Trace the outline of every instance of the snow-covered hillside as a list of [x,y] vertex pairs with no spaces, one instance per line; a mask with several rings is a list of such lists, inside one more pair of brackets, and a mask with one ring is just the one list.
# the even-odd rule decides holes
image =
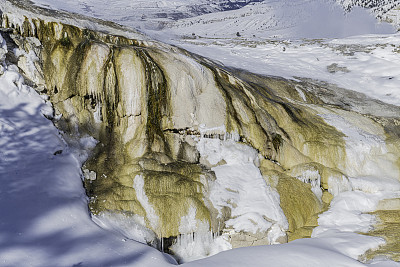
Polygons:
[[400,1],[398,0],[337,0],[338,3],[343,6],[345,10],[349,11],[356,6],[371,9],[377,16],[381,17],[386,13],[392,9],[400,5]]
[[[379,22],[359,5],[375,8],[376,1],[338,1],[341,6],[329,1],[306,0],[262,1],[212,1],[52,0],[33,0],[38,6],[71,11],[133,27],[175,46],[142,39],[132,40],[78,28],[87,25],[95,29],[95,22],[67,27],[46,12],[44,21],[35,20],[35,9],[27,16],[19,9],[3,10],[3,26],[14,28],[1,33],[0,42],[0,252],[0,266],[136,266],[174,266],[179,261],[184,266],[291,266],[295,267],[346,266],[399,267],[400,263],[389,260],[388,255],[400,255],[398,250],[400,197],[399,165],[400,63],[400,36],[390,25]],[[290,215],[283,203],[287,195],[297,212],[306,204],[296,203],[296,186],[278,189],[279,180],[302,184],[308,193],[297,197],[311,196],[318,211],[300,228],[300,239],[287,243]],[[385,245],[390,248],[371,260],[364,254]],[[80,170],[98,141],[99,152]],[[145,244],[146,242],[162,250],[175,252],[175,259]],[[380,220],[377,212],[393,212],[388,221]],[[264,246],[230,249],[236,245],[275,244]],[[397,1],[381,1],[380,9],[390,7]],[[32,2],[12,0],[24,8]],[[379,232],[379,222],[385,226],[384,234]],[[42,90],[40,96],[32,87]],[[0,0],[2,8],[8,0]],[[114,32],[112,24],[106,32]],[[164,240],[171,243],[164,249]],[[62,133],[54,124],[66,130]]]
[[[7,52],[10,51],[8,58],[13,56],[6,44],[5,40],[1,38],[2,65],[0,79],[0,176],[1,182],[0,201],[0,210],[2,214],[0,229],[0,266],[38,266],[42,267],[69,266],[147,266],[172,266],[176,264],[172,258],[146,245],[127,238],[119,232],[116,225],[108,225],[107,230],[98,227],[91,219],[87,209],[87,198],[82,186],[82,176],[80,166],[95,143],[92,137],[84,136],[78,137],[79,142],[67,145],[62,136],[49,119],[54,116],[51,104],[25,83],[16,66],[5,61]],[[320,227],[315,231],[314,238],[298,240],[287,244],[235,249],[202,260],[186,263],[181,266],[265,266],[266,264],[276,266],[317,267],[322,266],[366,266],[357,260],[358,255],[383,243],[382,238],[363,236],[351,231],[366,231],[374,222],[374,217],[359,213],[374,210],[380,199],[398,196],[400,184],[392,180],[382,180],[378,183],[366,178],[361,178],[352,182],[356,186],[354,191],[349,191],[336,197],[333,208],[321,217]],[[224,144],[225,153],[208,155],[214,157],[225,157],[230,165],[216,167],[215,172],[226,170],[232,165],[231,171],[246,170],[237,157],[252,155],[252,150],[236,155],[240,150],[232,149],[233,141]],[[205,247],[198,243],[204,238],[181,240],[182,245],[180,249],[191,257]],[[368,266],[400,266],[397,263],[383,259],[375,259]],[[339,128],[343,126],[340,121],[326,117]],[[131,230],[128,222],[121,220],[125,225],[126,229]],[[220,140],[207,140],[203,142],[220,142]],[[223,195],[217,194],[214,196],[222,199]],[[256,195],[248,195],[253,200]]]
[[345,14],[341,7],[325,2],[319,0],[276,1],[257,3],[247,6],[239,10],[215,13],[208,14],[196,17],[182,20],[168,24],[165,30],[168,34],[167,28],[171,28],[172,34],[180,35],[184,34],[188,35],[192,34],[202,36],[223,38],[238,35],[245,37],[284,38],[310,38],[345,37],[353,35],[379,33],[393,33],[394,31],[391,25],[378,23],[374,17],[365,10],[358,8],[354,8],[350,13]]
[[[194,34],[223,37],[234,35],[238,32],[246,37],[254,35],[265,37],[279,36],[287,38],[304,37],[342,37],[356,34],[393,32],[392,28],[387,25],[380,25],[367,10],[363,10],[357,6],[373,7],[374,12],[382,9],[388,11],[397,1],[386,2],[378,5],[373,5],[366,3],[362,5],[354,2],[342,1],[337,4],[332,0],[293,0],[273,1],[269,0],[259,1],[212,1],[208,0],[196,1],[135,1],[117,0],[112,2],[104,0],[96,1],[92,0],[76,1],[68,0],[61,2],[49,0],[33,0],[35,4],[46,7],[50,6],[54,9],[64,10],[112,21],[142,30],[153,36],[158,36],[160,32],[153,32],[165,29],[166,35],[175,34]],[[346,15],[343,9],[349,11]],[[173,28],[173,33],[167,30]]]
[[84,0],[80,1],[68,0],[60,2],[51,0],[32,1],[37,5],[54,9],[69,11],[113,21],[129,26],[147,29],[156,29],[163,26],[164,23],[181,19],[198,16],[204,14],[238,9],[252,2],[260,2],[263,0],[219,0],[215,1],[207,0],[190,0],[186,1],[156,0],[143,1],[141,0],[135,1],[117,0],[113,1],[99,0]]
[[343,88],[363,93],[369,96],[394,105],[400,105],[399,87],[400,83],[400,33],[391,35],[369,35],[357,36],[341,39],[306,39],[300,40],[270,39],[257,38],[253,39],[243,37],[219,39],[215,38],[196,38],[176,39],[175,43],[187,49],[218,61],[227,66],[248,70],[255,73],[280,76],[291,78],[309,78],[319,81],[329,82]]
[[345,11],[350,12],[355,7],[360,7],[368,9],[373,14],[381,21],[385,21],[389,22],[394,25],[397,30],[400,30],[400,1],[396,0],[337,0],[337,3],[343,7]]

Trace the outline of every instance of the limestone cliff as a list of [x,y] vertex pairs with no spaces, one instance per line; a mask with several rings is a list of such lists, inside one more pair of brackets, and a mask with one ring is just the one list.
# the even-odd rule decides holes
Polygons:
[[[161,238],[171,238],[205,229],[215,234],[229,233],[233,246],[279,243],[301,237],[310,236],[318,214],[328,207],[333,194],[352,188],[347,176],[366,175],[372,164],[386,164],[377,172],[386,171],[388,176],[399,179],[399,108],[385,105],[361,95],[309,80],[295,81],[272,77],[263,77],[221,66],[209,60],[172,46],[149,40],[137,33],[126,36],[111,34],[122,29],[96,21],[86,27],[67,14],[61,14],[57,21],[37,8],[11,5],[14,1],[2,3],[2,28],[12,28],[11,36],[18,48],[16,63],[30,82],[40,91],[48,95],[55,108],[54,122],[71,140],[89,135],[99,142],[83,167],[90,210],[95,215],[110,214],[116,218],[122,214],[151,231],[157,239],[145,241],[150,243]],[[236,150],[249,155],[248,168],[256,168],[253,177],[259,177],[257,187],[277,197],[263,203],[271,212],[267,214],[247,208],[256,215],[248,215],[240,210],[240,189],[222,184],[222,178],[235,161],[225,155],[213,160],[213,153],[220,153],[225,149]],[[368,144],[370,149],[357,160],[348,148],[349,134],[345,129],[355,129],[376,143]],[[253,231],[238,227],[234,222],[240,219],[256,226]],[[216,194],[231,194],[230,199],[216,198]],[[181,218],[196,222],[190,227],[184,227],[187,223]],[[19,12],[6,13],[12,7]],[[98,32],[93,25],[103,29]],[[339,125],[348,125],[342,130]],[[369,101],[368,108],[362,106]]]

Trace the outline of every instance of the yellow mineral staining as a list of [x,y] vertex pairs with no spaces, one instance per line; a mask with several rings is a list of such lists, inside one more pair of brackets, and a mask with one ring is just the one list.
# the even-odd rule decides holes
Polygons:
[[385,209],[381,209],[371,213],[376,216],[378,220],[378,222],[374,230],[370,231],[367,235],[383,237],[387,243],[376,250],[367,252],[365,256],[365,260],[369,260],[375,257],[380,256],[385,256],[390,258],[395,261],[400,261],[400,203],[400,199],[392,200],[392,205],[385,204],[381,204],[381,208],[387,207]]
[[226,104],[215,83],[212,71],[193,59],[171,51],[172,50],[163,51],[153,49],[148,51],[152,58],[162,70],[168,90],[169,104],[169,123],[163,126],[170,129],[174,128],[179,129],[185,128],[191,126],[198,130],[201,124],[208,128],[214,128],[224,125],[226,116]]
[[208,223],[210,228],[217,229],[223,218],[217,219],[216,211],[207,198],[209,182],[215,178],[212,173],[199,163],[199,156],[194,139],[199,137],[200,127],[210,128],[215,137],[223,138],[226,132],[236,132],[242,141],[256,148],[262,156],[261,167],[263,172],[279,171],[279,179],[275,179],[275,185],[282,196],[281,203],[291,225],[290,232],[293,237],[297,230],[315,224],[309,222],[321,209],[321,205],[311,191],[310,186],[282,173],[300,163],[321,162],[324,157],[342,153],[341,135],[332,127],[325,124],[322,119],[306,109],[286,101],[283,94],[290,95],[295,89],[281,81],[256,77],[254,81],[243,81],[222,70],[163,46],[139,47],[137,41],[82,29],[64,24],[30,20],[22,30],[25,34],[38,38],[43,44],[42,56],[46,87],[58,113],[64,114],[57,126],[70,133],[89,134],[100,141],[96,149],[84,168],[96,172],[97,180],[86,180],[86,188],[91,199],[90,208],[94,214],[106,211],[125,212],[146,216],[146,209],[138,199],[133,180],[139,175],[144,181],[143,191],[159,219],[158,225],[155,230],[148,217],[145,224],[160,237],[179,236],[180,217],[187,215],[189,207],[196,208],[196,219]]
[[[283,168],[287,169],[300,163],[317,162],[331,168],[338,168],[346,159],[345,143],[343,139],[344,135],[324,121],[313,109],[302,104],[287,100],[298,94],[296,88],[297,84],[283,79],[258,76],[242,72],[236,74],[247,82],[228,83],[232,78],[223,71],[218,71],[215,76],[223,92],[227,103],[227,111],[229,115],[226,123],[228,131],[235,131],[246,137],[246,141],[259,151],[266,158],[278,161]],[[311,102],[320,103],[316,100]]]
[[321,199],[322,201],[325,205],[329,205],[333,198],[333,195],[327,191],[324,191]]
[[400,179],[400,157],[396,156],[400,154],[400,121],[397,117],[391,118],[384,118],[380,117],[368,116],[375,122],[383,127],[385,136],[386,137],[385,141],[386,147],[388,151],[388,155],[395,164],[394,164],[397,168],[395,171],[392,167],[390,170],[390,174],[392,174],[394,179]]
[[[321,188],[328,190],[336,194],[344,190],[351,190],[351,186],[347,176],[338,170],[326,167],[324,165],[314,162],[299,164],[291,168],[288,172],[292,177],[303,177],[305,173],[311,173],[314,175],[308,175],[312,179],[319,179]],[[339,183],[344,188],[337,188]]]
[[[249,233],[244,233],[240,232],[242,233],[237,233],[230,235],[230,242],[232,246],[232,248],[236,248],[253,246],[268,245],[270,244],[270,242],[266,236],[262,234],[256,233],[257,234]],[[287,243],[287,240],[280,240],[277,242],[282,241],[279,243]]]
[[[24,36],[38,38],[42,44],[41,58],[46,89],[58,113],[64,115],[57,125],[67,133],[94,136],[99,142],[90,159],[85,163],[85,168],[96,173],[96,180],[86,180],[85,185],[91,200],[89,205],[92,212],[96,214],[109,211],[118,213],[135,214],[145,217],[146,225],[160,237],[172,237],[180,234],[179,227],[182,217],[187,215],[190,209],[196,209],[196,220],[208,223],[210,229],[223,229],[224,220],[230,217],[230,209],[222,208],[220,219],[209,199],[209,186],[215,178],[208,164],[201,164],[195,140],[200,137],[200,130],[205,127],[214,138],[230,138],[226,133],[235,133],[240,141],[256,149],[260,156],[260,169],[266,182],[279,192],[281,206],[289,222],[288,240],[311,236],[312,229],[317,225],[317,215],[327,208],[333,196],[345,187],[335,187],[348,183],[344,170],[347,156],[344,135],[335,128],[327,124],[318,114],[332,112],[333,108],[320,107],[324,103],[316,96],[303,89],[304,98],[298,91],[302,84],[277,78],[259,76],[243,72],[232,73],[198,57],[191,57],[187,52],[155,43],[147,43],[58,23],[27,18],[17,30]],[[382,125],[385,130],[380,129],[379,134],[388,140],[388,151],[394,155],[400,152],[397,133],[399,125],[392,121]],[[399,219],[394,211],[381,211],[378,215],[386,226],[371,233],[379,236],[381,230],[388,239],[393,240],[399,237],[389,235],[399,227],[387,218]],[[306,171],[318,174],[323,192],[321,202],[311,190],[311,185],[296,178],[304,176]],[[260,236],[241,236],[247,243],[262,244],[265,238]],[[143,187],[139,197],[134,185],[136,176],[143,178]],[[368,122],[377,118],[363,118],[359,120],[360,129],[366,129]],[[153,210],[159,222],[155,225],[148,216],[149,210]],[[387,250],[398,250],[396,242],[391,241]],[[2,25],[11,26],[7,17],[3,17]],[[141,199],[144,193],[149,203]],[[358,120],[361,115],[354,115],[354,121]]]
[[76,83],[78,94],[83,96],[88,95],[92,95],[98,99],[104,99],[105,96],[101,94],[107,93],[100,91],[103,87],[108,85],[110,90],[112,85],[108,84],[103,84],[110,79],[108,71],[107,64],[109,60],[110,49],[107,45],[94,43],[87,47],[87,51],[82,51],[86,54],[82,59],[80,69],[77,75]]
[[279,154],[277,154],[276,161],[280,163],[283,168],[287,169],[292,167],[297,164],[312,162],[311,158],[307,156],[306,156],[295,147],[294,146],[290,141],[285,141],[285,139],[280,147]]
[[260,167],[259,165],[260,170],[273,170],[281,172],[282,172],[286,171],[276,162],[274,162],[270,160],[263,158],[261,158],[260,161]]
[[217,69],[214,74],[219,88],[223,96],[224,96],[227,108],[227,116],[225,124],[228,132],[236,132],[245,138],[245,141],[258,150],[267,158],[273,159],[276,153],[273,149],[271,138],[266,130],[262,127],[258,121],[256,110],[257,110],[257,103],[252,103],[253,98],[249,98],[243,89],[242,85],[238,83],[232,84],[229,82],[230,76],[224,71]]
[[119,88],[120,101],[119,104],[121,107],[121,118],[123,115],[130,116],[137,116],[141,115],[145,118],[147,114],[140,112],[145,112],[145,103],[146,77],[143,64],[137,51],[128,47],[123,47],[114,53],[115,65],[115,70],[117,77]]
[[322,205],[320,202],[311,190],[311,185],[304,183],[297,179],[284,174],[278,171],[271,171],[264,170],[262,173],[267,182],[273,186],[275,186],[280,196],[280,205],[286,216],[289,223],[288,236],[288,240],[291,241],[300,238],[311,237],[312,229],[317,226],[317,216],[322,210]]
[[208,209],[204,204],[202,200],[203,194],[203,185],[199,182],[195,180],[193,176],[200,176],[195,174],[188,178],[182,175],[174,173],[167,173],[160,172],[156,173],[145,173],[146,189],[145,189],[150,201],[154,206],[161,219],[161,225],[160,230],[165,237],[171,236],[175,236],[179,234],[179,225],[181,218],[186,215],[190,207],[195,207],[196,211],[196,218],[202,221],[206,221],[210,222],[210,213]]
[[[47,83],[58,110],[66,117],[58,125],[70,130],[78,124],[79,131],[88,133],[100,140],[96,154],[86,164],[88,169],[97,173],[98,179],[86,183],[87,190],[93,199],[90,205],[92,212],[97,213],[104,211],[126,211],[143,216],[147,215],[133,187],[134,176],[141,175],[144,180],[144,191],[159,218],[158,229],[151,229],[161,237],[178,236],[180,218],[188,212],[189,207],[195,207],[197,219],[207,222],[216,229],[216,220],[213,208],[204,198],[208,189],[208,183],[212,176],[198,164],[199,157],[194,143],[173,130],[181,126],[196,129],[202,124],[210,128],[224,125],[228,131],[237,132],[244,142],[249,143],[267,159],[262,164],[263,171],[276,170],[283,171],[299,164],[320,160],[328,154],[341,153],[342,143],[340,136],[335,129],[326,125],[322,119],[308,111],[287,103],[264,88],[255,88],[246,83],[240,82],[231,83],[232,78],[223,71],[213,71],[208,67],[164,51],[112,43],[110,38],[105,43],[98,35],[88,32],[73,33],[73,29],[53,25],[49,31],[56,38],[45,41],[44,68]],[[321,205],[306,184],[288,176],[278,179],[277,189],[282,195],[282,205],[291,225],[290,233],[295,238],[294,233],[315,225],[314,215],[321,210]],[[295,192],[302,198],[286,197],[287,192]],[[260,92],[266,97],[262,98],[253,97]],[[267,164],[277,160],[281,165]],[[147,221],[147,227],[152,228],[151,224]]]
[[[121,166],[121,170],[115,169],[112,173],[108,172],[106,175],[102,175],[95,181],[85,183],[90,193],[91,189],[97,198],[89,204],[92,212],[96,213],[107,210],[114,211],[129,211],[142,216],[146,216],[144,209],[137,197],[137,193],[133,186],[135,177],[140,174],[144,180],[144,191],[150,203],[154,209],[159,219],[158,229],[152,228],[152,224],[149,221],[146,226],[162,237],[176,236],[180,234],[179,229],[180,218],[186,215],[189,208],[193,206],[196,210],[196,219],[210,223],[210,227],[215,226],[210,214],[210,207],[207,207],[203,201],[203,197],[206,190],[207,180],[212,179],[212,174],[206,172],[197,164],[193,164],[182,162],[172,162],[168,164],[161,164],[156,160],[154,155],[145,155],[147,156],[135,160],[131,160],[129,164]],[[88,168],[98,169],[98,174],[108,170],[96,167],[90,164],[99,164],[99,159],[87,162]]]

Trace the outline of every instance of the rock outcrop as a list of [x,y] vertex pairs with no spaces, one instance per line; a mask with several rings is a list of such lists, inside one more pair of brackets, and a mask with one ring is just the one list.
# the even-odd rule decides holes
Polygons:
[[[17,7],[19,12],[7,13],[8,4],[2,3],[2,27],[13,29],[12,37],[17,47],[16,62],[28,80],[40,91],[48,95],[55,108],[54,121],[70,141],[90,135],[99,141],[83,168],[91,213],[99,217],[103,214],[128,217],[152,233],[143,240],[156,245],[159,240],[172,243],[174,238],[200,231],[229,235],[234,247],[262,244],[273,244],[311,235],[312,228],[317,225],[317,215],[328,207],[333,196],[352,187],[347,176],[368,175],[372,165],[391,178],[399,178],[399,108],[368,99],[363,95],[334,88],[329,85],[307,80],[295,81],[272,77],[262,77],[241,71],[229,69],[178,48],[149,40],[135,33],[136,38],[111,34],[115,25],[102,25],[103,31],[97,31],[90,25],[80,25],[68,15],[62,13],[60,21],[37,15],[42,9]],[[232,187],[220,183],[225,175],[237,173],[240,168],[246,168],[257,186],[246,188]],[[268,207],[266,215],[255,207],[238,203],[256,188],[261,188],[267,197],[256,205]],[[348,129],[366,138],[365,146],[355,151],[350,149],[352,136]],[[243,165],[225,153],[247,155]],[[363,108],[365,101],[372,103]],[[246,173],[234,179],[246,177]]]

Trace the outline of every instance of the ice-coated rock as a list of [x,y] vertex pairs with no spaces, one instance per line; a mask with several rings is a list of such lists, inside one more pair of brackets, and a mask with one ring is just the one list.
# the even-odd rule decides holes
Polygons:
[[[309,81],[294,81],[273,77],[265,77],[230,69],[178,48],[149,40],[137,34],[122,36],[109,33],[117,26],[99,24],[104,31],[96,31],[93,25],[82,25],[80,21],[64,15],[56,21],[50,14],[38,15],[39,10],[32,7],[27,11],[22,8],[12,14],[7,12],[8,6],[1,2],[3,10],[1,25],[13,29],[16,62],[28,81],[47,94],[55,109],[56,125],[65,132],[66,139],[89,134],[99,142],[84,166],[85,186],[90,199],[89,206],[97,221],[106,220],[106,224],[126,227],[123,232],[132,237],[140,229],[147,229],[146,236],[139,240],[157,245],[151,237],[162,241],[157,244],[166,251],[163,241],[169,241],[173,251],[181,258],[179,244],[190,244],[196,249],[195,239],[226,249],[228,239],[233,247],[278,243],[311,235],[312,228],[317,226],[317,216],[326,209],[334,196],[354,188],[348,176],[362,176],[373,168],[398,178],[400,147],[398,139],[400,123],[395,117],[379,115],[374,112],[383,104],[371,100],[371,110],[352,110],[352,105],[344,105],[342,101],[357,103],[359,97],[349,94],[338,98],[335,91]],[[400,116],[400,109],[391,107],[391,112]],[[214,249],[206,249],[205,254],[215,253]],[[209,238],[200,237],[198,233],[205,233]],[[216,242],[212,237],[222,235]],[[382,202],[384,207],[393,205]],[[316,94],[312,90],[326,93]],[[128,223],[124,218],[133,219]]]

